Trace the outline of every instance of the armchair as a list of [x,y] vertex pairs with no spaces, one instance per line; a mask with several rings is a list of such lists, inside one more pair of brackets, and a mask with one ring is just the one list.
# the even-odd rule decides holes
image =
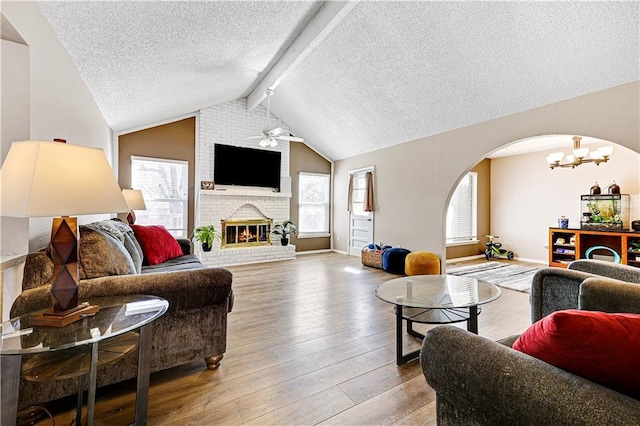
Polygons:
[[[618,424],[623,425],[638,424],[640,417],[640,402],[632,398],[510,348],[514,337],[495,342],[453,326],[439,326],[428,331],[424,340],[420,359],[423,372],[428,383],[436,392],[438,425],[488,425],[498,424],[523,425],[575,424],[586,425]],[[532,319],[536,321],[554,311],[561,309],[577,309],[616,312],[640,313],[640,285],[585,272],[576,268],[610,273],[619,278],[634,279],[636,271],[631,267],[616,265],[610,270],[604,271],[608,267],[581,263],[567,270],[556,268],[544,268],[535,275],[532,290]]]

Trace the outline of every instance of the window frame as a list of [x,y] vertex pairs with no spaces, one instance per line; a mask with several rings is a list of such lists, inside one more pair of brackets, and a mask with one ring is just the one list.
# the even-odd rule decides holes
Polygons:
[[[308,238],[331,237],[330,228],[330,216],[331,194],[331,177],[330,173],[298,172],[298,233],[297,238],[301,239]],[[301,183],[303,176],[317,176],[326,178],[326,184],[327,194],[326,201],[321,203],[315,202],[312,203],[308,202],[302,203],[302,196],[301,192],[303,187]],[[325,212],[325,224],[324,224],[326,231],[318,232],[304,232],[301,226],[302,224],[302,206],[306,205],[323,205]]]

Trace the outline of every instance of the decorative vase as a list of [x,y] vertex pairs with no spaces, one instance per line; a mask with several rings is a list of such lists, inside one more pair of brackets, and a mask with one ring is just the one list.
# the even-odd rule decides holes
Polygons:
[[212,246],[210,246],[206,243],[202,243],[202,248],[204,252],[208,252],[212,250]]
[[283,246],[287,246],[289,242],[289,238],[283,237],[281,239],[281,245]]

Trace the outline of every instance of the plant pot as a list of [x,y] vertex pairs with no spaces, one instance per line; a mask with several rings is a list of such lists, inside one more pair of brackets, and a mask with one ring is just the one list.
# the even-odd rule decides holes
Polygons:
[[283,238],[285,237],[281,238],[281,245],[283,246],[287,246],[289,242],[289,238]]
[[204,252],[208,252],[212,250],[212,246],[210,246],[206,243],[202,243],[202,249]]

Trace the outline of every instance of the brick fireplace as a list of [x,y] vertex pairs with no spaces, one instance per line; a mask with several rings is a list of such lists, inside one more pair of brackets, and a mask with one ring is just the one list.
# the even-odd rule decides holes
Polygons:
[[197,223],[206,224],[212,224],[221,232],[221,240],[214,242],[213,250],[209,252],[203,252],[197,246],[197,254],[206,266],[223,266],[291,259],[295,258],[295,246],[281,246],[278,238],[271,242],[270,233],[272,224],[280,223],[289,218],[290,194],[275,193],[257,190],[253,191],[233,189],[224,190],[200,190],[198,196]]

